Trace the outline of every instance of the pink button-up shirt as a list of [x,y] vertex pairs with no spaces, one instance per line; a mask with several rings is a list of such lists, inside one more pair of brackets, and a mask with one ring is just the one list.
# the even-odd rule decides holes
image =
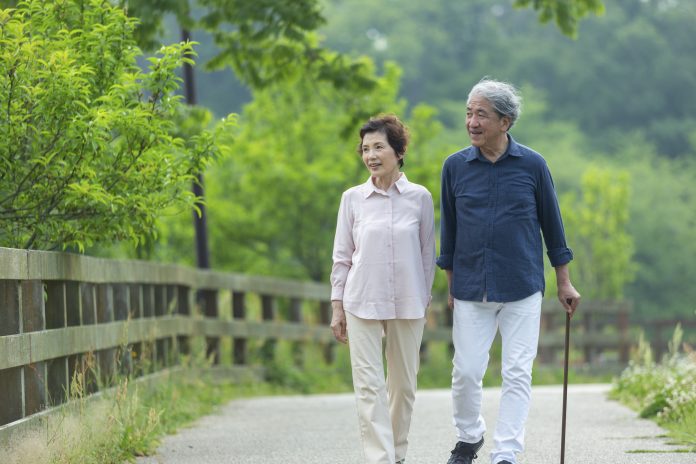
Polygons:
[[421,185],[410,183],[404,174],[386,192],[375,187],[370,177],[366,183],[351,188],[343,193],[339,210],[333,252],[333,266],[331,276],[332,300],[342,300],[344,309],[359,318],[380,320],[393,319],[422,319],[430,302],[435,266],[434,214],[432,197],[429,191]]

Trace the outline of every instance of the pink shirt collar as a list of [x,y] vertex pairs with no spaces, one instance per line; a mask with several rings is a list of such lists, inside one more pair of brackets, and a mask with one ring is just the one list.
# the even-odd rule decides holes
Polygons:
[[[364,198],[368,198],[371,194],[375,193],[384,194],[388,195],[388,192],[385,192],[375,186],[372,180],[371,175],[364,184],[362,184],[361,190],[363,194]],[[405,173],[402,172],[400,177],[393,185],[398,193],[403,193],[407,189],[410,184],[407,178]]]

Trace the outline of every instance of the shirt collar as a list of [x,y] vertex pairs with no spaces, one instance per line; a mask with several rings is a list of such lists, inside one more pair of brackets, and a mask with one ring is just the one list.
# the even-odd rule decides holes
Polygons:
[[[377,188],[374,184],[371,175],[367,180],[362,186],[362,191],[364,198],[368,198],[371,194],[376,193],[384,195],[386,192],[383,191]],[[393,185],[399,194],[403,193],[409,187],[410,183],[407,178],[406,175],[402,172],[399,178]]]
[[[522,157],[523,153],[517,143],[511,135],[507,134],[508,140],[509,143],[505,152],[498,160],[499,161],[509,156]],[[475,159],[486,160],[478,147],[472,146],[470,151],[465,155],[465,161],[469,162]]]

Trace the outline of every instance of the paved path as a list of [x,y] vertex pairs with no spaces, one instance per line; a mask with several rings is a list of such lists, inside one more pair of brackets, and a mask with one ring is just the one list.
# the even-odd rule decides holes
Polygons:
[[[273,463],[296,464],[361,464],[361,456],[354,398],[351,394],[244,399],[232,401],[215,414],[203,418],[191,427],[165,439],[155,456],[137,459],[137,464],[268,464]],[[608,385],[570,385],[569,394],[565,463],[570,464],[696,464],[696,454],[669,452],[675,449],[661,436],[665,432],[650,421],[638,419],[634,412],[606,398]],[[424,390],[418,392],[410,437],[408,464],[445,464],[455,440],[450,418],[451,404],[449,390]],[[562,388],[558,386],[534,388],[531,411],[527,427],[526,451],[519,456],[519,464],[554,464],[560,462],[560,431],[562,400]],[[486,389],[484,395],[484,415],[490,430],[495,423],[500,389]],[[479,454],[476,464],[489,464],[490,439]],[[651,452],[631,452],[638,450]]]

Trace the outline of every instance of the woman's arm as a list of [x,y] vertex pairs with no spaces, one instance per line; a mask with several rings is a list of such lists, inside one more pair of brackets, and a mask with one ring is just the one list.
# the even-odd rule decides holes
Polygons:
[[425,276],[425,287],[428,297],[428,306],[432,298],[432,288],[435,271],[435,261],[436,257],[435,240],[434,207],[431,193],[427,192],[423,197],[421,208],[420,235],[421,250],[424,278]]

